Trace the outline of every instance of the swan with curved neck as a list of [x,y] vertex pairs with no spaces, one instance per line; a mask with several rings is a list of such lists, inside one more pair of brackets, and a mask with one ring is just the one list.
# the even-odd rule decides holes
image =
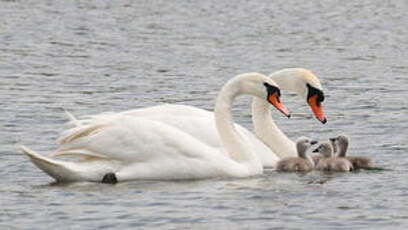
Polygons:
[[[58,181],[101,181],[107,175],[121,181],[140,179],[197,179],[223,176],[232,177],[244,177],[263,173],[263,167],[253,148],[236,128],[232,120],[231,107],[234,100],[238,95],[245,94],[253,95],[269,102],[288,117],[290,113],[280,101],[280,90],[273,80],[259,73],[248,73],[237,76],[226,83],[220,92],[217,98],[214,112],[216,129],[221,139],[222,149],[218,149],[204,143],[198,139],[182,130],[161,122],[124,114],[115,114],[112,119],[111,115],[100,114],[78,122],[78,126],[66,131],[60,140],[61,145],[52,156],[72,156],[81,157],[83,161],[67,161],[56,158],[43,156],[23,146],[22,150],[28,155],[36,166]],[[265,152],[270,150],[264,147]]]
[[[222,148],[221,139],[216,128],[214,121],[214,113],[192,106],[167,104],[152,107],[135,109],[117,113],[112,113],[110,119],[115,119],[115,116],[126,115],[141,117],[166,124],[183,131],[195,137],[201,141],[215,148]],[[296,144],[286,136],[273,120],[269,104],[261,99],[254,97],[252,107],[252,118],[254,126],[255,135],[240,125],[235,124],[236,129],[245,137],[257,154],[265,167],[275,167],[277,162],[280,158],[297,156]],[[302,68],[288,68],[273,73],[269,76],[279,85],[280,89],[294,92],[306,100],[316,117],[323,123],[327,122],[321,103],[324,99],[323,89],[322,89],[319,78],[310,71]],[[76,125],[86,124],[87,120],[83,121],[79,121],[70,116]]]
[[[283,90],[293,91],[305,99],[315,115],[323,124],[327,122],[321,102],[323,102],[324,98],[323,90],[319,80],[311,71],[300,68],[292,68],[288,69],[284,69],[273,73],[270,76],[280,87]],[[276,154],[281,158],[292,156],[296,156],[297,154],[295,143],[286,136],[277,126],[272,117],[270,106],[257,98],[254,97],[252,107],[252,118],[254,125],[254,130],[257,136]]]

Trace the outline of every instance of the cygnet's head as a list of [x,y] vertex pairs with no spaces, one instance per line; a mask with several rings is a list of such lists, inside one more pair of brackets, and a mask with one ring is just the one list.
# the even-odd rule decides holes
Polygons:
[[276,82],[271,78],[259,73],[247,73],[236,76],[238,77],[232,79],[230,84],[236,84],[233,86],[243,93],[255,95],[263,99],[265,99],[277,109],[281,112],[288,117],[290,117],[290,113],[283,103],[282,103],[280,98],[281,94],[280,89]]
[[317,143],[317,141],[311,139],[306,137],[301,137],[297,140],[296,145],[299,157],[306,158],[306,153],[309,148],[313,145]]
[[344,145],[349,143],[349,140],[347,136],[343,135],[340,135],[336,138],[339,145]]
[[321,145],[317,148],[318,152],[326,158],[328,158],[332,157],[333,153],[333,149],[331,144],[327,142],[321,144],[319,144]]
[[321,104],[324,100],[324,95],[322,87],[319,78],[313,73],[309,70],[302,68],[287,68],[273,73],[269,76],[275,80],[282,89],[294,91],[299,95],[306,99],[306,101],[311,108],[317,119],[323,123],[323,124],[327,122],[326,116],[325,116],[323,108]]

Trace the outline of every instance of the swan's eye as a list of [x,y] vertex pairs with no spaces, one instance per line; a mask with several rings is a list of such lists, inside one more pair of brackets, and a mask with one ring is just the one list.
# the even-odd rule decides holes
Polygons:
[[273,95],[271,94],[277,93],[280,98],[281,94],[281,93],[279,88],[275,86],[271,85],[268,83],[264,82],[264,85],[266,88],[268,95]]
[[317,100],[319,103],[324,101],[325,97],[324,98],[324,94],[321,90],[314,87],[307,83],[306,85],[308,89],[308,93],[307,98],[308,99],[313,96],[316,95],[317,95]]

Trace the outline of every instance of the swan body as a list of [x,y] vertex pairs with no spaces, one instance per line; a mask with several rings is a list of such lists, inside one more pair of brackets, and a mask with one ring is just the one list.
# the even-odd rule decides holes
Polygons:
[[348,156],[346,155],[348,147],[349,141],[347,137],[343,135],[341,135],[335,138],[330,138],[330,143],[331,141],[332,146],[334,146],[338,149],[337,156],[341,158],[344,158],[351,162],[355,170],[356,169],[367,169],[372,168],[374,167],[374,163],[372,159],[368,157],[360,156]]
[[314,161],[306,154],[307,150],[314,144],[318,142],[314,141],[311,141],[307,138],[300,138],[297,142],[298,157],[290,157],[284,158],[279,161],[277,165],[277,170],[280,171],[292,172],[296,171],[301,172],[305,172],[313,170],[315,166]]
[[[168,124],[156,120],[124,113],[116,114],[106,114],[91,116],[86,119],[74,121],[77,126],[66,131],[59,140],[60,144],[59,148],[49,157],[44,156],[22,145],[22,150],[27,154],[36,166],[58,181],[102,181],[105,175],[113,173],[118,181],[141,179],[158,179],[162,180],[179,179],[198,179],[216,177],[245,177],[263,173],[263,167],[261,162],[254,151],[267,151],[266,155],[274,154],[253,136],[253,141],[259,145],[254,147],[250,137],[242,135],[245,131],[237,129],[232,120],[231,108],[233,100],[241,94],[247,94],[266,99],[278,109],[288,116],[288,112],[279,99],[280,92],[278,87],[273,80],[261,74],[255,73],[249,73],[236,76],[227,82],[221,90],[217,98],[214,112],[215,128],[219,136],[221,145],[217,148],[202,141],[189,133]],[[70,161],[57,159],[62,156],[69,156],[80,157],[82,161]],[[185,121],[184,126],[189,125],[189,121]]]
[[[100,120],[110,120],[121,119],[123,115],[138,117],[153,121],[161,122],[187,133],[210,146],[217,149],[222,149],[222,144],[219,133],[217,131],[213,112],[186,105],[164,104],[146,108],[136,109],[126,111],[117,113],[105,113],[94,116],[87,116],[86,119],[78,120],[72,115],[68,113],[68,115],[71,119],[71,122],[77,126],[86,125],[91,121]],[[236,129],[249,143],[262,162],[264,166],[271,167],[275,167],[279,157],[264,143],[260,139],[247,129],[240,125],[235,123],[234,125]]]
[[[119,119],[121,115],[126,115],[144,118],[166,124],[181,130],[193,136],[202,142],[217,149],[222,148],[221,139],[215,127],[214,113],[191,106],[166,104],[151,107],[131,110],[118,113],[108,114],[111,119]],[[251,132],[238,124],[235,124],[237,131],[249,141],[260,159],[264,167],[275,167],[278,160],[285,157],[296,157],[298,153],[294,142],[287,137],[279,128],[272,118],[270,103],[266,102],[263,98],[253,97],[252,111],[255,135]],[[304,98],[312,109],[318,119],[324,124],[326,121],[321,103],[324,97],[320,81],[311,71],[301,68],[289,68],[275,72],[269,76],[278,84],[281,89],[292,91]],[[89,120],[84,120],[83,122],[76,121],[73,123],[85,123]],[[266,147],[270,151],[265,151]]]
[[353,165],[347,159],[343,158],[338,158],[333,156],[333,151],[332,147],[330,143],[322,143],[318,148],[319,153],[323,155],[323,158],[319,160],[319,161],[316,167],[317,170],[327,171],[331,171],[346,172],[353,170]]

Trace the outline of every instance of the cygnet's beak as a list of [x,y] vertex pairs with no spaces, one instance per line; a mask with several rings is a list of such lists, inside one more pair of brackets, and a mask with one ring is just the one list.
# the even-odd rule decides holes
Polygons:
[[318,141],[314,140],[313,139],[310,143],[312,144],[310,145],[314,145],[318,143]]
[[286,116],[287,116],[289,119],[291,115],[289,111],[286,107],[280,100],[279,94],[277,92],[273,92],[275,93],[270,94],[267,99],[269,103],[273,104],[272,105]]
[[330,138],[328,139],[332,142],[335,142],[336,140],[336,138]]
[[309,105],[311,108],[317,119],[323,123],[324,125],[327,121],[322,105],[318,100],[318,95],[314,95],[307,99]]

